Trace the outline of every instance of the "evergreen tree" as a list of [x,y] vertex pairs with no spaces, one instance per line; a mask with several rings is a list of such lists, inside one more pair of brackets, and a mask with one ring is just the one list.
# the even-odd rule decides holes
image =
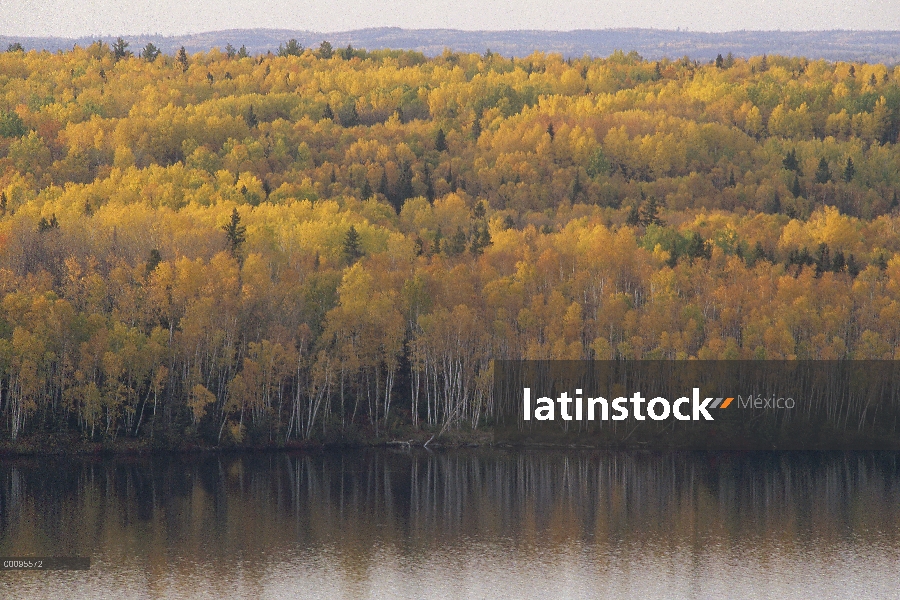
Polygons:
[[405,201],[413,196],[414,192],[412,184],[413,172],[410,164],[404,161],[399,165],[400,169],[396,192],[392,199],[392,203],[398,215]]
[[244,120],[248,127],[252,129],[258,126],[258,119],[255,113],[252,105],[250,105],[247,111],[244,115]]
[[348,128],[353,127],[359,124],[359,118],[356,106],[356,100],[351,98],[346,101],[339,111],[338,115],[341,125]]
[[858,262],[852,253],[847,257],[847,263],[846,267],[847,271],[850,275],[853,278],[857,277],[860,272],[861,268]]
[[802,191],[798,176],[796,174],[792,186],[791,192],[794,197],[798,198],[802,196]]
[[38,225],[38,229],[39,233],[44,233],[59,228],[59,224],[54,212],[49,220],[43,217],[39,221]]
[[130,57],[133,54],[127,50],[129,43],[125,41],[122,37],[118,37],[116,41],[112,46],[114,58],[115,61]]
[[225,231],[229,246],[230,251],[233,257],[238,258],[240,248],[245,241],[246,237],[246,227],[241,224],[241,219],[239,214],[237,208],[233,208],[229,222],[221,227]]
[[842,250],[836,250],[832,259],[831,271],[838,273],[842,272],[847,265],[844,254],[843,254]]
[[452,163],[448,168],[448,174],[446,180],[450,186],[451,192],[455,193],[457,190],[457,183],[456,179],[453,174],[452,169]]
[[632,204],[626,217],[625,225],[638,227],[641,223],[641,218],[639,209],[637,204]]
[[432,248],[432,253],[436,254],[440,252],[443,241],[443,235],[442,230],[440,226],[438,226],[435,232],[434,237]]
[[750,267],[754,266],[757,262],[765,258],[765,252],[763,247],[760,241],[757,241],[752,251],[748,255],[745,260],[745,263]]
[[342,254],[348,265],[352,265],[365,255],[361,245],[361,238],[354,225],[351,225],[346,235],[343,243]]
[[334,51],[332,45],[327,41],[322,41],[319,48],[317,53],[320,59],[329,59],[333,57]]
[[469,249],[472,254],[477,256],[482,254],[485,248],[491,244],[490,234],[486,226],[482,226],[480,227],[476,227],[471,240]]
[[791,149],[785,156],[782,162],[784,169],[800,173],[799,164],[796,155],[795,149]]
[[816,274],[817,276],[826,271],[830,270],[832,266],[830,250],[826,243],[821,243],[818,247],[814,260],[814,263],[816,267]]
[[483,221],[486,215],[486,208],[483,200],[476,203],[472,210],[472,218],[477,221]]
[[7,52],[13,53],[16,52],[24,52],[24,48],[20,42],[16,42],[8,44],[7,48]]
[[247,58],[250,56],[248,51],[245,45],[242,45],[238,51],[237,56],[239,59],[243,58]]
[[303,47],[297,40],[292,38],[284,45],[279,45],[276,55],[280,57],[295,56],[300,56],[303,51]]
[[378,189],[378,193],[386,197],[388,196],[388,182],[386,172],[386,170],[383,170]]
[[855,167],[851,157],[848,157],[846,165],[844,171],[843,176],[844,182],[850,182],[853,178],[855,174]]
[[184,45],[183,47],[182,45],[178,52],[176,57],[176,61],[181,67],[183,72],[186,72],[188,69],[188,59]]
[[153,248],[150,253],[145,269],[147,277],[154,272],[157,267],[162,261],[161,255],[158,249]]
[[480,116],[476,114],[472,127],[472,138],[477,141],[481,134],[482,130],[480,120]]
[[234,59],[236,55],[236,50],[229,42],[226,46],[226,57],[229,59]]
[[552,122],[548,124],[547,130],[546,130],[552,141],[555,137],[555,131]]
[[326,104],[326,105],[323,111],[323,119],[334,120],[334,115],[335,117],[333,110],[330,105],[331,104]]
[[466,250],[466,237],[461,227],[458,227],[456,232],[449,238],[444,246],[445,251],[448,256],[457,256]]
[[443,152],[447,150],[446,137],[442,128],[437,131],[435,142],[435,149],[439,152]]
[[427,163],[425,162],[423,172],[424,170],[423,176],[425,181],[426,189],[426,199],[430,202],[428,203],[433,203],[435,198],[435,192],[432,179],[431,171]]
[[687,236],[685,253],[692,261],[695,259],[704,258],[709,259],[711,255],[711,246],[708,241],[704,240],[702,236],[696,232],[692,232]]
[[724,59],[720,52],[716,57],[715,62],[715,66],[720,69],[724,69]]
[[648,225],[653,224],[661,226],[664,223],[658,215],[659,206],[655,196],[651,196],[645,206],[641,218],[641,223],[644,225]]
[[362,199],[368,199],[372,197],[373,191],[367,177],[364,179],[364,183],[361,192]]
[[817,168],[815,176],[815,181],[820,184],[828,183],[831,179],[831,172],[828,163],[824,157],[822,157]]
[[0,216],[5,215],[7,210],[8,201],[5,192],[0,191]]
[[580,180],[580,171],[576,170],[575,176],[572,183],[570,187],[570,200],[574,201],[582,194],[583,190],[583,186]]
[[149,62],[154,62],[159,56],[161,52],[152,42],[148,42],[141,52],[141,58]]

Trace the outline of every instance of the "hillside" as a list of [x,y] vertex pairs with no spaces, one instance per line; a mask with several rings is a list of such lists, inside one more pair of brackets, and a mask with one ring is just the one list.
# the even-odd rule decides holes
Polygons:
[[0,53],[0,383],[3,437],[14,439],[43,432],[71,432],[85,440],[182,436],[217,444],[443,430],[491,423],[491,360],[501,358],[894,359],[900,342],[900,151],[900,69],[878,64],[824,62],[774,56],[724,57],[709,65],[686,60],[649,61],[620,51],[605,59],[572,59],[540,54],[513,60],[494,54],[442,53],[433,59],[411,51],[284,47],[281,56],[246,56],[216,51],[172,56],[97,44],[60,53]]

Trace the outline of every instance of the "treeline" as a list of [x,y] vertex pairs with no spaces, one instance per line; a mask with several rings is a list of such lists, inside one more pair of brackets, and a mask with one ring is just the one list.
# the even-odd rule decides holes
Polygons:
[[524,60],[448,53],[429,61],[417,53],[309,50],[286,45],[277,56],[244,56],[234,48],[191,56],[134,56],[118,41],[56,54],[16,51],[0,54],[0,398],[5,435],[76,431],[91,439],[187,435],[222,444],[350,435],[383,436],[402,429],[442,430],[490,424],[492,358],[894,358],[900,335],[900,266],[896,191],[899,183],[900,73],[879,65],[849,65],[770,57],[699,64],[687,60],[646,63],[634,54],[572,61],[537,54]]

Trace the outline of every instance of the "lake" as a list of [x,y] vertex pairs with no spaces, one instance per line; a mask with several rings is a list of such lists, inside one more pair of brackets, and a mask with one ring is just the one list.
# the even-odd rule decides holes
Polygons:
[[632,451],[473,449],[469,450],[367,450],[290,453],[166,455],[149,457],[79,458],[39,457],[4,459],[0,464],[0,554],[4,556],[90,556],[91,568],[85,571],[8,571],[0,573],[0,598],[525,598],[776,598],[900,598],[900,455],[893,453],[705,453]]

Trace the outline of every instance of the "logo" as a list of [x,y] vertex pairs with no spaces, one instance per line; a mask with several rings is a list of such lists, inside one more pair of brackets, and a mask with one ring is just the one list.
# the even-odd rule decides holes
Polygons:
[[552,421],[558,418],[565,421],[625,420],[631,417],[638,421],[649,420],[661,421],[670,418],[682,421],[715,421],[712,411],[726,409],[732,406],[759,409],[792,409],[795,405],[793,398],[755,395],[701,398],[700,389],[695,387],[689,396],[683,396],[671,401],[664,397],[645,398],[639,391],[628,397],[621,396],[608,400],[603,397],[584,397],[583,389],[576,389],[573,397],[564,391],[556,398],[540,397],[532,401],[532,388],[524,387],[523,392],[523,420]]

